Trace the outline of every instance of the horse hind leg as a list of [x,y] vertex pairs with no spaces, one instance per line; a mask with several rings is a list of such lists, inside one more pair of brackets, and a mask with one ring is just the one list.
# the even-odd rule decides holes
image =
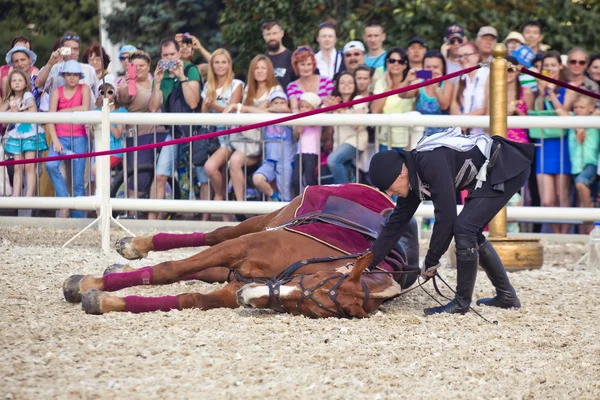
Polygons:
[[[231,278],[231,272],[229,268],[223,267],[214,267],[198,273],[193,273],[182,278],[181,281],[199,280],[208,283],[223,283]],[[113,273],[133,272],[139,270],[127,264],[112,264],[103,271],[103,276]]]
[[252,217],[234,226],[228,226],[219,228],[211,232],[205,233],[199,232],[179,234],[163,233],[159,233],[153,236],[125,237],[116,241],[115,245],[117,253],[127,259],[131,260],[145,258],[150,251],[165,251],[173,249],[194,247],[213,246],[228,240],[234,239],[247,234],[254,233],[262,231],[273,218],[280,213],[281,210],[277,210],[269,214]]
[[[227,266],[235,269],[240,260],[245,260],[249,245],[252,241],[240,239],[225,242],[183,260],[162,262],[153,267],[147,266],[130,272],[110,273],[99,278],[91,276],[73,275],[66,280],[63,285],[63,293],[66,300],[72,303],[77,303],[81,301],[81,295],[92,289],[111,292],[130,287],[144,285],[162,285],[169,284],[185,279],[196,279],[201,276],[206,277],[210,273],[204,272],[212,268]],[[224,274],[227,268],[218,268],[215,277],[220,277],[225,279]]]
[[129,296],[123,298],[106,292],[95,290],[91,290],[82,296],[82,309],[88,314],[92,314],[99,315],[111,312],[127,312],[136,313],[190,309],[196,309],[207,310],[217,308],[238,308],[236,293],[243,285],[243,283],[237,282],[231,282],[223,288],[207,294],[193,293],[187,293],[176,296],[151,297]]

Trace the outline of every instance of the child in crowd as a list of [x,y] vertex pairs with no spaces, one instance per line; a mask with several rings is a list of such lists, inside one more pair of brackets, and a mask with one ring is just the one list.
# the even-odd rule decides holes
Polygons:
[[[568,138],[569,152],[571,164],[571,172],[574,178],[575,184],[581,207],[593,207],[592,194],[592,185],[596,179],[598,162],[598,157],[600,149],[600,132],[598,128],[578,129],[569,129],[568,134]],[[574,101],[573,106],[573,114],[577,116],[591,116],[595,110],[595,101],[593,98],[579,94]],[[558,115],[568,115],[567,111],[557,110]],[[589,233],[591,226],[584,226],[584,232],[579,233]]]
[[[294,141],[298,140],[297,153],[294,158],[292,183],[293,187],[294,196],[300,195],[305,185],[316,185],[317,181],[315,177],[316,170],[318,163],[318,157],[321,140],[322,126],[298,126],[294,128]],[[300,96],[299,109],[301,113],[313,110],[319,108],[321,104],[321,98],[315,93],[309,92],[305,92]],[[302,179],[299,175],[302,174]]]
[[[253,181],[256,188],[266,195],[272,200],[277,201],[291,201],[292,164],[294,157],[293,137],[292,128],[285,126],[270,125],[264,128],[265,149],[264,154],[264,161],[257,171],[253,175]],[[288,99],[286,94],[280,90],[274,90],[269,97],[269,107],[280,107],[288,105]],[[270,182],[276,181],[277,191],[273,190]]]
[[[85,77],[79,63],[73,59],[64,63],[60,74],[66,81],[65,85],[53,90],[50,100],[50,112],[66,112],[89,111],[91,93],[88,86],[78,82]],[[72,153],[80,154],[88,152],[88,140],[85,125],[79,124],[59,124],[47,124],[52,140],[52,145],[48,157]],[[69,191],[60,170],[61,161],[50,161],[45,165],[56,192],[56,197],[69,197]],[[72,159],[73,196],[85,196],[85,158]],[[77,210],[72,213],[73,218],[85,218],[85,211]],[[57,212],[58,217],[64,218],[68,217],[69,209],[62,209]]]
[[[36,153],[44,151],[48,149],[44,132],[41,125],[26,123],[8,124],[6,136],[7,140],[5,147],[5,152],[13,155],[15,160],[36,158]],[[8,76],[8,88],[0,108],[0,112],[37,112],[34,96],[31,91],[31,84],[25,73],[19,70],[13,69]],[[25,165],[15,165],[13,183],[14,188],[13,196],[21,196],[23,185],[23,173],[26,172],[26,197],[32,197],[36,190],[36,164],[27,164]]]
[[[96,105],[98,111],[102,111],[103,102],[104,98],[108,99],[110,110],[110,112],[124,113],[128,112],[126,108],[121,107],[116,97],[116,82],[107,80],[106,82],[100,82],[98,89],[98,97]],[[110,128],[110,150],[121,149],[123,146],[123,140],[124,124],[112,124]],[[110,168],[112,169],[121,163],[123,156],[122,152],[118,154],[110,155]],[[101,134],[101,125],[97,125],[94,134],[97,135]],[[92,173],[95,178],[96,172],[96,166],[95,162],[92,166]]]

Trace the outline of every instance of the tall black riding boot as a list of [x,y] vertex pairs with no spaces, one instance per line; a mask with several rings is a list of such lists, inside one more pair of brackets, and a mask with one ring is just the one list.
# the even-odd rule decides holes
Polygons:
[[505,269],[497,253],[490,242],[486,240],[479,248],[479,260],[481,266],[496,289],[496,296],[492,298],[485,298],[477,301],[477,305],[482,305],[493,306],[503,308],[521,308],[520,302],[513,287],[510,282]]
[[478,255],[476,238],[460,234],[456,234],[455,238],[457,269],[457,285],[455,298],[448,305],[424,309],[424,314],[429,315],[441,313],[464,314],[469,311],[476,278],[478,263]]

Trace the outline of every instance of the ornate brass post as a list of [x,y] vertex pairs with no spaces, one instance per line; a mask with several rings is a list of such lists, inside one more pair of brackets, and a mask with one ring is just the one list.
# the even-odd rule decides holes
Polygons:
[[[496,44],[492,50],[493,60],[490,66],[490,136],[498,135],[507,138],[507,62],[504,58],[506,54],[506,47],[502,44]],[[494,238],[507,236],[507,219],[506,206],[493,218],[489,225],[489,237]]]
[[[538,239],[507,238],[507,214],[505,206],[489,224],[489,238],[507,270],[531,269],[540,268],[543,262],[543,248]],[[506,47],[502,44],[496,44],[492,50],[493,60],[490,66],[490,135],[496,135],[507,138],[507,61],[503,58],[506,54]]]

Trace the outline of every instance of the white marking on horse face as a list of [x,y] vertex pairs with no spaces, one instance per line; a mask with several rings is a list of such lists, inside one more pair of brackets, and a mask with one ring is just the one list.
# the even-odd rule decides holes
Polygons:
[[[252,306],[252,301],[258,299],[265,297],[268,298],[269,294],[269,288],[265,285],[247,284],[241,288],[238,293],[238,300],[242,302],[246,305]],[[283,285],[279,287],[279,295],[281,299],[283,299],[295,291],[299,290],[298,287],[283,286]]]
[[371,293],[370,297],[375,298],[390,298],[397,295],[401,293],[401,288],[399,284],[397,282],[393,281],[392,285],[380,292],[375,293]]

